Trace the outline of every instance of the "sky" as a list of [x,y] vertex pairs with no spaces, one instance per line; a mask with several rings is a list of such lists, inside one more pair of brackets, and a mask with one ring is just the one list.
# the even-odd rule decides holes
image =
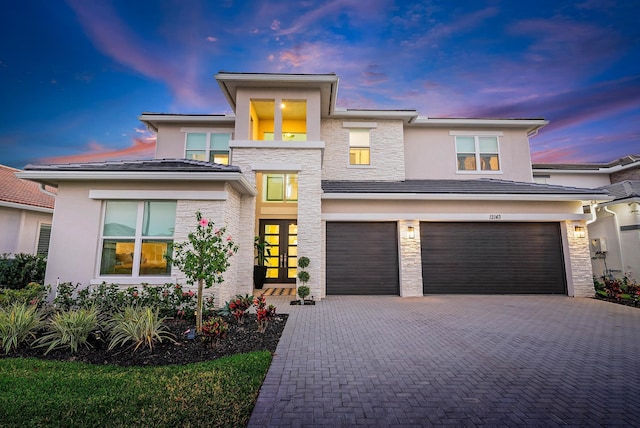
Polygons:
[[286,1],[264,0],[24,0],[4,2],[0,29],[0,164],[21,168],[27,164],[60,163],[153,158],[155,138],[137,118],[143,112],[216,114],[232,112],[213,77],[217,72],[336,73],[340,78],[337,107],[373,109],[417,109],[421,116],[467,118],[544,118],[551,122],[530,140],[533,162],[608,162],[640,151],[640,0],[540,0],[533,2],[506,0],[425,0],[308,0]]

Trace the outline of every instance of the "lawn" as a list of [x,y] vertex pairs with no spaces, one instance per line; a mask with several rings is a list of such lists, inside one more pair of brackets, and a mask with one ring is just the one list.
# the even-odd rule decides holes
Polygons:
[[245,353],[209,361],[189,364],[151,367],[123,367],[112,365],[95,365],[77,362],[52,361],[33,358],[0,358],[0,426],[21,427],[48,426],[83,427],[95,426],[108,427],[134,426],[165,427],[199,427],[246,426],[262,383],[272,359],[270,351]]

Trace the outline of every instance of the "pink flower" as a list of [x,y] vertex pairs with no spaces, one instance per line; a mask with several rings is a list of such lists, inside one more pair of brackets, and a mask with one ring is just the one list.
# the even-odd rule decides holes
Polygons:
[[219,235],[220,233],[220,229],[215,229],[214,233],[215,235]]
[[231,235],[230,237],[229,235],[226,240],[228,241],[226,242],[230,242],[232,239]]
[[199,223],[200,226],[203,227],[209,226],[208,225],[208,220],[204,218],[202,218]]
[[189,290],[188,294],[189,296],[193,296],[194,294],[195,293],[191,290]]

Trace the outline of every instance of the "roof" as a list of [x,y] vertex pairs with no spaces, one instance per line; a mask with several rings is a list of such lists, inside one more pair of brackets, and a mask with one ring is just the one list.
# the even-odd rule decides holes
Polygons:
[[614,198],[612,202],[617,202],[623,200],[629,199],[640,198],[640,181],[636,180],[628,180],[620,182],[605,186],[601,188],[608,191],[610,195]]
[[535,163],[531,165],[534,170],[576,171],[602,171],[608,173],[612,172],[611,169],[617,170],[630,168],[634,166],[637,162],[640,166],[640,155],[629,155],[607,163]]
[[61,164],[35,165],[27,165],[24,171],[139,171],[143,172],[154,171],[199,172],[241,172],[239,167],[212,163],[202,161],[186,159],[155,159],[151,160],[139,160],[117,161]]
[[513,195],[554,196],[575,200],[596,198],[600,200],[608,200],[608,192],[603,189],[590,189],[524,182],[518,182],[494,179],[482,178],[471,180],[416,180],[394,181],[322,181],[322,188],[325,194],[401,194],[444,195]]
[[[50,209],[54,209],[55,198],[45,193],[40,189],[40,185],[36,183],[16,177],[15,173],[20,171],[20,170],[2,165],[0,165],[0,202],[24,205]],[[47,188],[48,191],[55,192],[55,188]]]
[[46,184],[57,186],[60,182],[75,181],[166,181],[184,182],[207,181],[227,182],[239,192],[253,195],[257,193],[254,186],[250,184],[242,174],[239,167],[186,159],[155,159],[153,160],[134,160],[67,164],[27,165],[24,171],[19,173],[19,177]]

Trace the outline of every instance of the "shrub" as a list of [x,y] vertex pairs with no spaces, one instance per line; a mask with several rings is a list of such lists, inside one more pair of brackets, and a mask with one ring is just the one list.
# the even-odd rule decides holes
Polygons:
[[16,349],[21,344],[29,338],[35,338],[35,332],[41,327],[41,315],[35,305],[28,305],[24,302],[20,303],[16,302],[10,306],[4,307],[0,307],[0,339],[1,345],[5,353],[9,353],[12,349]]
[[155,341],[161,342],[165,339],[173,340],[171,333],[167,331],[167,327],[163,323],[164,318],[159,316],[159,310],[147,307],[127,306],[124,310],[115,314],[110,322],[110,337],[109,350],[117,346],[124,346],[128,344],[133,347],[134,352],[138,350],[141,346],[147,346],[152,352]]
[[230,301],[226,303],[225,307],[221,310],[223,314],[231,314],[236,320],[239,324],[243,323],[247,313],[247,311],[253,303],[254,297],[248,294],[244,296],[240,295],[236,295],[236,297]]
[[213,346],[218,344],[220,340],[226,338],[227,333],[229,329],[229,325],[223,318],[219,317],[213,317],[203,322],[202,329],[202,337],[204,341],[209,342]]
[[23,288],[31,282],[44,283],[46,267],[46,258],[41,255],[34,255],[23,253],[14,254],[12,258],[9,253],[5,253],[0,256],[0,284],[9,288],[18,289]]
[[90,335],[99,329],[99,313],[97,309],[93,307],[66,310],[54,313],[47,324],[48,333],[38,339],[34,342],[37,347],[47,347],[46,354],[55,348],[62,347],[68,347],[75,354],[81,345],[91,348],[91,344],[88,341]]
[[260,333],[265,333],[269,322],[273,319],[276,313],[276,307],[272,305],[266,305],[266,299],[263,294],[259,297],[254,299],[254,303],[256,310],[258,329],[257,331]]
[[11,305],[14,303],[27,303],[40,306],[43,303],[48,292],[49,288],[34,282],[28,284],[24,289],[0,289],[0,306],[6,306]]
[[305,285],[298,287],[298,291],[297,292],[300,298],[304,300],[310,293],[310,290],[308,286],[303,286]]

